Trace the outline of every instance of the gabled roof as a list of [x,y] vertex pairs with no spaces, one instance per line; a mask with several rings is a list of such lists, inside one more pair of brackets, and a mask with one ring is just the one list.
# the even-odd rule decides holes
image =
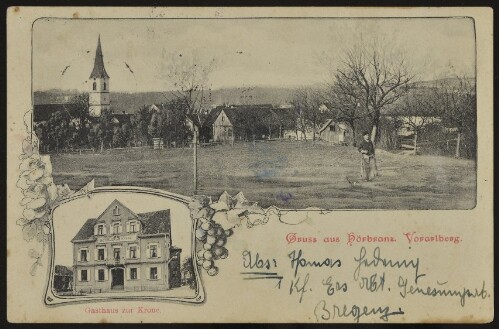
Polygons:
[[208,114],[203,123],[203,127],[207,127],[211,129],[211,127],[218,117],[220,113],[225,107],[223,106],[219,106],[217,107],[212,109]]
[[[136,214],[136,216],[141,223],[142,227],[141,234],[171,234],[171,224],[170,209],[166,209],[164,210]],[[135,214],[120,202],[115,199],[98,218],[91,218],[87,220],[75,236],[71,241],[72,242],[91,239],[94,235],[94,225],[98,222],[99,218],[117,202],[135,215]]]
[[101,78],[108,78],[109,80],[109,76],[106,71],[104,65],[103,56],[101,46],[100,36],[99,34],[95,58],[94,63],[94,67],[90,76],[90,79]]
[[119,206],[125,209],[125,211],[126,211],[130,212],[133,217],[136,218],[138,217],[134,212],[127,207],[121,202],[118,200],[116,199],[111,202],[111,203],[101,214],[97,219],[98,220],[107,212],[111,210],[113,208],[117,206]]
[[328,127],[332,124],[336,123],[341,129],[345,130],[350,129],[350,125],[346,122],[342,121],[336,122],[332,119],[328,119],[323,126],[319,129],[318,133],[320,134],[321,133]]
[[94,226],[98,219],[94,218],[89,218],[91,219],[87,219],[87,220],[75,236],[71,241],[72,242],[79,240],[87,240],[93,236],[94,232]]

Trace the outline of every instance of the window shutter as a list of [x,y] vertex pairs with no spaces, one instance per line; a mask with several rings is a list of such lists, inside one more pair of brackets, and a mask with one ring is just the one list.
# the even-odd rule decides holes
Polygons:
[[161,244],[158,244],[157,247],[157,255],[159,259],[161,257],[161,253],[162,247],[161,249]]
[[78,281],[82,281],[81,274],[82,270],[80,270],[77,272],[78,276]]
[[138,267],[137,270],[137,279],[140,280],[140,277],[141,267]]
[[94,225],[94,235],[97,235],[98,233],[98,225]]
[[107,247],[105,247],[104,250],[104,260],[107,260]]
[[98,249],[99,248],[95,247],[94,252],[94,260],[98,260]]
[[81,251],[83,250],[79,249],[78,251],[77,260],[80,261],[81,261]]
[[127,280],[131,280],[131,268],[127,267],[126,270],[126,278]]
[[122,233],[122,226],[121,223],[118,227],[118,233]]
[[161,268],[163,267],[159,266],[157,268],[157,277],[158,279],[162,279],[161,272]]
[[104,278],[107,282],[108,278],[108,269],[104,269]]
[[98,270],[100,269],[95,268],[94,275],[95,273],[94,280],[94,281],[98,281],[99,277],[98,276]]
[[136,254],[137,258],[141,258],[140,247],[140,245],[137,245]]
[[130,259],[130,245],[128,245],[126,249],[126,259]]
[[150,258],[150,245],[148,244],[146,248],[146,257],[149,258]]
[[129,233],[130,233],[130,222],[127,222],[126,225],[126,232]]
[[104,223],[103,232],[104,235],[107,234],[107,225],[105,224]]

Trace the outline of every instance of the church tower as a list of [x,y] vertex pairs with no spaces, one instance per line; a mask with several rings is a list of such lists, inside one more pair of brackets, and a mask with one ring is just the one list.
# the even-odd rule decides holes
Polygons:
[[101,46],[100,35],[99,35],[95,58],[94,65],[92,72],[89,79],[91,89],[89,93],[89,112],[90,116],[97,117],[101,116],[102,110],[110,110],[109,85],[109,80],[110,78],[105,69],[104,64],[102,51]]

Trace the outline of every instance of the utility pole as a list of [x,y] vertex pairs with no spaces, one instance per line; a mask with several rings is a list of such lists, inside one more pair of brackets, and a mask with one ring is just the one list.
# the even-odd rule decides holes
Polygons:
[[195,196],[197,193],[197,145],[198,135],[198,131],[196,126],[194,126],[193,144],[193,148],[194,174],[193,188],[194,194]]

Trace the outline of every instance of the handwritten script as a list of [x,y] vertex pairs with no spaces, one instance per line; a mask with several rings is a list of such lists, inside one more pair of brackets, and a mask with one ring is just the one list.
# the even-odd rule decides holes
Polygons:
[[[297,304],[310,309],[317,322],[345,321],[350,322],[372,321],[373,317],[385,322],[407,315],[403,305],[409,305],[406,301],[414,297],[437,298],[446,303],[455,303],[463,309],[472,298],[477,301],[491,298],[486,281],[477,279],[476,285],[464,286],[458,282],[452,282],[444,276],[445,270],[433,275],[425,265],[424,258],[412,252],[410,257],[404,257],[402,253],[397,253],[397,257],[390,256],[389,251],[393,254],[393,249],[384,251],[382,246],[378,245],[365,246],[360,243],[354,256],[343,256],[339,247],[337,253],[315,255],[311,250],[299,247],[287,250],[283,255],[266,255],[264,251],[246,250],[242,251],[241,274],[244,280],[250,280],[255,284],[268,284],[268,280],[275,283],[271,286],[276,292],[294,300]],[[294,246],[299,241],[303,243],[314,243],[314,239],[293,235],[286,236],[286,241]],[[415,242],[413,233],[411,243]],[[429,239],[438,241],[438,237]]]

